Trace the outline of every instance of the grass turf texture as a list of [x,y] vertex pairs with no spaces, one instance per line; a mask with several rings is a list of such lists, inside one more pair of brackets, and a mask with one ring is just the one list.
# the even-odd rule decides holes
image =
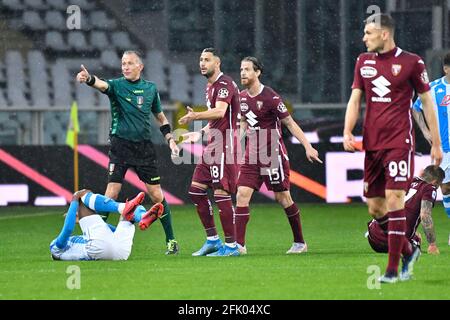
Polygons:
[[[434,210],[434,220],[441,256],[432,256],[423,252],[414,269],[415,279],[390,285],[384,283],[380,289],[369,289],[367,284],[373,274],[367,272],[369,266],[378,265],[383,273],[387,263],[387,255],[372,252],[364,236],[368,215],[365,205],[302,205],[303,228],[309,251],[305,254],[290,256],[285,254],[292,242],[291,230],[284,213],[277,205],[254,205],[247,231],[247,246],[249,254],[245,256],[220,258],[206,257],[191,257],[191,253],[197,250],[205,240],[204,232],[193,206],[176,207],[172,209],[175,233],[182,251],[176,256],[166,256],[163,229],[158,221],[143,233],[137,227],[132,254],[128,261],[86,261],[64,262],[51,260],[48,247],[51,240],[57,236],[63,224],[62,208],[57,209],[12,207],[0,209],[0,299],[156,299],[160,300],[185,299],[205,300],[266,299],[450,299],[450,275],[448,267],[450,263],[450,249],[447,244],[450,223],[439,203]],[[66,283],[71,274],[66,272],[68,267],[74,265],[79,266],[81,274],[81,289],[68,290]],[[117,223],[117,215],[108,222]],[[422,251],[426,251],[427,244],[423,243]],[[216,214],[216,225],[220,224]],[[78,226],[76,232],[80,234]]]

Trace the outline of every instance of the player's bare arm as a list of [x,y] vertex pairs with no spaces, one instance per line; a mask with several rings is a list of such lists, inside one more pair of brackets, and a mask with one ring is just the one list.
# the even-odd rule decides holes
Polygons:
[[179,119],[179,124],[187,124],[193,121],[198,120],[214,120],[223,118],[225,115],[228,105],[227,103],[222,101],[217,101],[219,102],[216,102],[215,108],[206,111],[200,112],[194,112],[193,108],[187,107],[188,112],[186,115]]
[[345,118],[345,122],[343,136],[344,140],[343,145],[345,150],[351,152],[356,152],[355,143],[355,139],[352,133],[353,130],[356,125],[359,116],[361,105],[361,100],[363,96],[363,91],[360,89],[353,89],[347,106]]
[[100,79],[94,75],[90,75],[90,74],[86,68],[82,64],[81,67],[81,71],[77,74],[76,78],[79,83],[85,83],[102,92],[105,92],[108,88],[108,84],[107,82]]
[[421,210],[420,215],[423,229],[429,244],[428,251],[429,254],[439,254],[439,250],[436,245],[436,237],[435,233],[434,226],[431,214],[432,214],[432,209],[433,205],[431,201],[423,200],[421,202]]
[[421,99],[425,116],[426,121],[429,125],[432,142],[431,151],[431,155],[432,163],[439,165],[441,164],[443,156],[441,148],[441,143],[435,111],[434,112],[432,97],[430,91],[424,92],[426,93],[419,94],[420,99]]
[[413,116],[423,135],[430,145],[432,145],[431,133],[425,120],[425,118],[423,112],[419,111],[417,111],[413,109],[412,112]]
[[317,150],[313,148],[309,141],[307,139],[303,131],[300,127],[293,119],[291,116],[289,116],[281,120],[281,121],[288,129],[291,133],[293,135],[300,141],[305,148],[306,152],[307,159],[311,162],[316,161],[320,163],[323,163],[321,159],[319,158]]
[[200,132],[190,132],[183,134],[182,135],[183,139],[182,143],[195,143],[201,140],[202,136],[208,134],[209,130],[209,124],[208,124],[203,128],[202,128]]
[[[164,137],[166,141],[167,141],[172,152],[172,155],[179,155],[180,150],[179,149],[171,132],[167,132]],[[160,112],[161,113],[154,113],[154,116],[156,120],[160,127],[161,128],[162,126],[169,125],[169,123],[164,113]]]

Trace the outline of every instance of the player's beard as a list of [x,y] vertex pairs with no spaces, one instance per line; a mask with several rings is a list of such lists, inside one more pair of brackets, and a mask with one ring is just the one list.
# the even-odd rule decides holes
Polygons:
[[207,70],[205,74],[203,75],[208,79],[209,79],[214,75],[214,71],[216,70],[213,69],[211,70]]

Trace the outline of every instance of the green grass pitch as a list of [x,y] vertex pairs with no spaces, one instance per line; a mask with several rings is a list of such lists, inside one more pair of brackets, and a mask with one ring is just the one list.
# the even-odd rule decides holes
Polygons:
[[[216,258],[208,257],[191,257],[191,253],[200,247],[205,238],[201,225],[193,206],[172,207],[175,233],[182,251],[176,256],[166,256],[163,229],[158,221],[144,232],[137,229],[132,253],[128,261],[87,261],[64,262],[51,260],[48,247],[51,240],[58,234],[63,223],[62,208],[26,208],[20,207],[2,208],[0,212],[0,299],[108,299],[207,300],[264,299],[276,300],[323,299],[450,299],[450,248],[447,244],[450,227],[450,220],[446,217],[441,204],[437,204],[433,214],[441,255],[431,256],[423,252],[414,269],[415,280],[378,287],[374,280],[377,265],[383,273],[387,262],[387,255],[372,252],[364,236],[369,218],[365,205],[301,205],[303,229],[309,250],[306,254],[291,256],[285,254],[292,241],[290,227],[283,211],[275,205],[254,205],[247,231],[248,256]],[[80,289],[69,289],[66,284],[71,275],[70,266],[79,266],[80,274]],[[421,251],[427,251],[425,242]],[[221,224],[216,215],[216,225]],[[110,221],[116,223],[117,217]],[[75,232],[80,233],[78,226]]]

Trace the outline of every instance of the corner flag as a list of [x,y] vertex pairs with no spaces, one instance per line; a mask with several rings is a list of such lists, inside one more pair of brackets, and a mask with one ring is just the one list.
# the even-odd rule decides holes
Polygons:
[[70,146],[73,150],[77,144],[76,137],[80,131],[79,127],[78,118],[78,109],[76,101],[74,101],[71,107],[70,119],[66,138],[66,144]]

